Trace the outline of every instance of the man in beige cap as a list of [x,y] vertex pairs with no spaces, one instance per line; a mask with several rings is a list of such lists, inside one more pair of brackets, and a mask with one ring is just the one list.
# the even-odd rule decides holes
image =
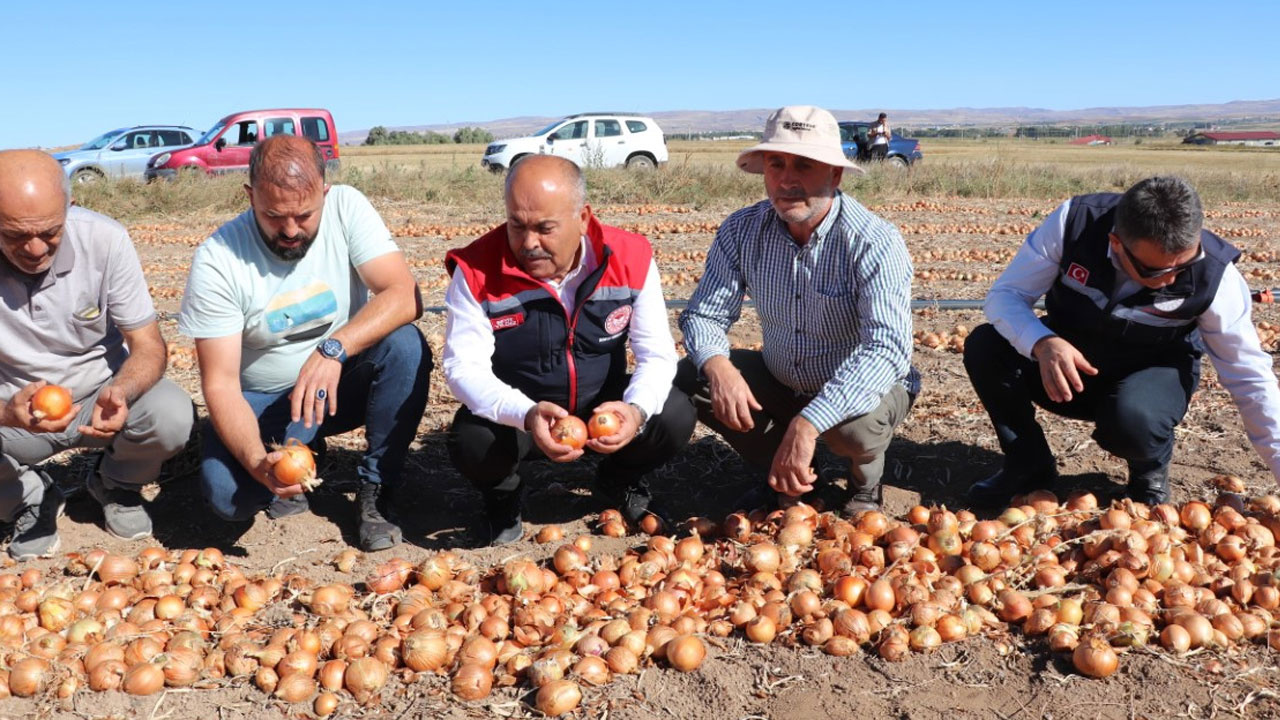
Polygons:
[[[188,440],[194,415],[189,395],[163,376],[168,356],[139,260],[124,226],[100,214],[70,205],[70,187],[60,165],[45,153],[26,150],[0,151],[0,363],[0,519],[13,522],[8,554],[19,560],[51,555],[59,546],[56,522],[64,503],[62,491],[33,466],[71,447],[103,448],[103,456],[86,481],[89,494],[102,505],[108,532],[131,541],[151,534],[152,523],[138,490],[158,477],[163,461],[178,453]],[[75,405],[62,417],[37,417],[32,407],[33,394],[47,383],[66,387]]]
[[[688,356],[680,365],[675,383],[692,398],[701,420],[719,433],[767,480],[742,499],[746,509],[777,502],[779,494],[795,498],[813,490],[817,477],[812,466],[817,439],[850,463],[849,496],[844,508],[849,515],[880,507],[885,450],[920,389],[919,374],[912,366],[911,263],[898,230],[838,190],[844,171],[863,172],[844,157],[837,122],[828,111],[813,106],[789,106],[772,113],[766,124],[763,142],[739,154],[738,167],[763,176],[768,199],[734,213],[722,224],[709,251],[705,271],[680,321]],[[745,295],[756,302],[763,334],[763,350],[731,350],[726,331],[738,318]]]

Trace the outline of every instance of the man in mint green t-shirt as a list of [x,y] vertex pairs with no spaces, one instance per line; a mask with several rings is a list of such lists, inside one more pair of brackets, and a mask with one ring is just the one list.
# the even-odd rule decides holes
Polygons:
[[387,508],[425,406],[432,361],[429,348],[413,323],[422,313],[416,283],[403,256],[370,202],[354,187],[325,185],[323,157],[309,140],[281,134],[259,144],[251,155],[248,194],[252,208],[221,227],[199,247],[193,260],[179,318],[179,331],[194,338],[211,428],[205,433],[200,488],[216,514],[230,520],[246,520],[264,507],[273,519],[308,510],[302,486],[282,484],[270,470],[282,454],[272,448],[295,440],[314,447],[327,436],[365,426],[368,448],[358,469],[359,541],[364,550],[380,550],[397,544],[402,536]]

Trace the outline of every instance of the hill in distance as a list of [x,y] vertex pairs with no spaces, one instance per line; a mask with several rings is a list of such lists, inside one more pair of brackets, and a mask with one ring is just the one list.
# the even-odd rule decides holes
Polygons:
[[[1100,124],[1177,122],[1211,122],[1251,120],[1280,120],[1280,99],[1239,101],[1217,104],[1194,104],[1136,107],[1100,107],[1066,110],[1020,107],[992,108],[913,109],[879,108],[832,110],[838,120],[870,120],[882,111],[887,112],[893,125],[907,127],[927,127]],[[688,133],[760,131],[773,107],[720,111],[690,110],[639,112],[654,118],[667,133]],[[520,116],[502,119],[445,124],[405,126],[388,126],[388,130],[451,132],[468,126],[484,128],[498,138],[516,137],[528,134],[559,118],[555,117]],[[368,128],[339,133],[339,141],[344,144],[360,144],[368,134]]]

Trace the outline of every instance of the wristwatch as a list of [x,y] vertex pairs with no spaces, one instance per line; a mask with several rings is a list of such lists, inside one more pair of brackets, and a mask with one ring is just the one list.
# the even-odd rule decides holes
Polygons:
[[648,416],[647,412],[640,406],[636,403],[630,402],[627,404],[632,407],[639,413],[641,420],[636,432],[637,435],[641,434],[644,430],[647,424]]
[[333,337],[323,340],[317,347],[317,351],[323,356],[327,358],[336,360],[342,364],[347,360],[348,356],[341,342]]

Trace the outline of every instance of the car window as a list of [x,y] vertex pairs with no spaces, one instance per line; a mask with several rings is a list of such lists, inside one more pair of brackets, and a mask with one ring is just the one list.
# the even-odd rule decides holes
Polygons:
[[644,122],[636,120],[628,120],[626,123],[627,129],[632,133],[640,133],[647,130],[647,126]]
[[134,131],[122,136],[119,140],[112,144],[112,149],[117,150],[140,149],[151,147],[153,133],[150,131]]
[[856,134],[851,126],[845,125],[840,125],[839,127],[842,142],[854,142],[856,139]]
[[308,138],[315,142],[327,142],[330,138],[328,128],[328,124],[323,117],[302,117],[301,122],[302,132],[303,136]]
[[563,126],[550,136],[556,140],[564,140],[585,139],[587,132],[588,121],[582,120]]
[[609,120],[595,120],[595,135],[597,138],[602,137],[608,137],[619,136],[622,134],[621,125],[617,120],[607,119]]
[[156,132],[160,139],[160,146],[167,147],[189,144],[191,140],[189,135],[181,131],[175,130],[161,130]]
[[286,118],[270,118],[266,119],[263,125],[264,133],[263,138],[281,134],[297,135],[293,119],[285,117]]
[[226,144],[230,146],[241,146],[252,145],[256,143],[258,139],[258,123],[252,119],[231,125],[223,135],[222,138],[226,140]]

